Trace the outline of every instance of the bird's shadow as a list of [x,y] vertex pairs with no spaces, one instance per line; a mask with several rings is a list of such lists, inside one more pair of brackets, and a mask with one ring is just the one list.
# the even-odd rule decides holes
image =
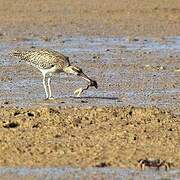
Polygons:
[[111,97],[97,96],[84,96],[82,97],[70,96],[70,98],[77,99],[96,99],[109,100],[117,100],[120,98],[116,97]]

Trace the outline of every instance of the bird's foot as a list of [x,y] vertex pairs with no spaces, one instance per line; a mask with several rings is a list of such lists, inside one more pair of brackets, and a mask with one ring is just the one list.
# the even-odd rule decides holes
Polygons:
[[52,96],[51,96],[47,99],[52,100],[56,99]]
[[52,96],[48,97],[46,97],[45,100],[52,100],[56,99]]
[[80,96],[83,90],[83,88],[78,88],[78,89],[74,91],[74,93],[77,97],[81,97]]

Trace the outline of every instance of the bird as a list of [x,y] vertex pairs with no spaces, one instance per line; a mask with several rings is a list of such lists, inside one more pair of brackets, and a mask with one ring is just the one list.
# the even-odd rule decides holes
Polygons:
[[54,99],[52,95],[51,86],[51,79],[53,74],[65,72],[63,73],[72,74],[73,74],[82,78],[88,82],[88,88],[83,89],[81,88],[75,91],[75,95],[77,92],[78,96],[79,96],[82,91],[89,88],[90,86],[94,86],[97,90],[98,86],[98,85],[96,81],[90,78],[84,73],[82,69],[76,66],[71,65],[71,64],[68,57],[59,52],[52,49],[42,48],[35,48],[31,49],[23,49],[25,50],[19,49],[15,49],[10,53],[11,55],[24,61],[38,69],[42,74],[43,76],[43,84],[45,92],[46,98],[44,99]]

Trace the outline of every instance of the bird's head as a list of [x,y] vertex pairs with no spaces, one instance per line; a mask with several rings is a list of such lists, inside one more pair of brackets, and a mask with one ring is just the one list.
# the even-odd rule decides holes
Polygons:
[[91,79],[86,75],[84,74],[81,68],[74,66],[69,66],[65,68],[64,67],[64,72],[74,74],[81,77],[90,83],[89,86],[94,86],[97,90],[98,87],[97,82]]

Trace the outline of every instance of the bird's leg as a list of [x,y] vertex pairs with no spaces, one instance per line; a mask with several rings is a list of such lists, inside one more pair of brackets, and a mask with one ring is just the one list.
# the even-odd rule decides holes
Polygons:
[[49,95],[49,99],[53,99],[51,89],[51,76],[49,76],[48,78],[48,82],[47,80],[48,84]]
[[49,99],[49,95],[48,90],[46,84],[46,76],[47,75],[43,74],[43,84],[45,91],[46,95],[46,99]]

